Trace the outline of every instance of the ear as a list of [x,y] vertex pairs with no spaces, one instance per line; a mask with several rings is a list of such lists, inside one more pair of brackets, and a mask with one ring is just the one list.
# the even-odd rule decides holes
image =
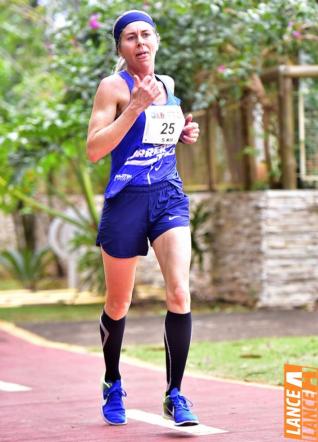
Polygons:
[[160,43],[160,36],[158,32],[156,32],[157,42],[157,51],[159,49]]
[[120,47],[121,45],[120,38],[117,47],[116,45],[116,50],[117,56],[122,57],[122,55],[120,51]]

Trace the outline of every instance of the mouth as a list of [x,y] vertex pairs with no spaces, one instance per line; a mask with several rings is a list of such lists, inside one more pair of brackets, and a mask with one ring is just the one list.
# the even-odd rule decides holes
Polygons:
[[143,51],[136,54],[137,59],[138,58],[143,58],[147,56],[148,54],[148,52],[147,51]]

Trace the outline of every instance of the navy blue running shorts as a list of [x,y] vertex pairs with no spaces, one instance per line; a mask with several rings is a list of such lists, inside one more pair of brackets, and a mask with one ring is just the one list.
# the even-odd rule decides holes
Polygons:
[[100,219],[96,241],[96,246],[101,246],[106,253],[114,257],[123,258],[133,257],[139,255],[147,255],[148,249],[148,238],[151,244],[159,235],[172,228],[182,226],[189,226],[189,199],[180,188],[176,187],[169,182],[165,181],[146,186],[127,186],[118,194],[112,198],[105,199],[103,208]]

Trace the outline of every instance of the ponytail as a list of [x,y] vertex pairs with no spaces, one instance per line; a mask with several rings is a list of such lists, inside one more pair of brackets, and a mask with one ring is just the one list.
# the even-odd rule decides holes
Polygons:
[[113,72],[113,73],[117,73],[122,70],[126,69],[127,65],[127,64],[124,58],[120,56],[119,57],[114,67]]

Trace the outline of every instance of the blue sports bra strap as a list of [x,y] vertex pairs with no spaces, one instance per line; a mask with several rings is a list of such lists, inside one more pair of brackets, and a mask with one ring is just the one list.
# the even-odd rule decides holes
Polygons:
[[129,88],[130,92],[132,91],[134,85],[134,81],[132,77],[129,75],[127,71],[124,70],[117,73],[126,81],[126,82]]
[[[155,75],[158,80],[162,82],[167,92],[167,98],[168,96],[167,104],[175,104],[180,105],[180,101],[178,98],[174,96],[172,91],[171,90],[165,77],[160,75]],[[131,92],[134,86],[134,80],[132,76],[125,70],[123,70],[117,73],[125,80],[128,87],[130,91]]]

